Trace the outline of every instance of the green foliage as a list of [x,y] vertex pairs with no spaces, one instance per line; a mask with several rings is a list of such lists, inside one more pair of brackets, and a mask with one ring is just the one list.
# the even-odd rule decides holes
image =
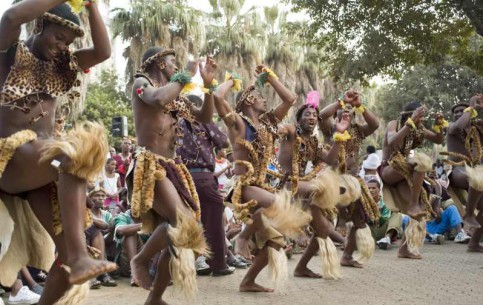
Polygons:
[[417,66],[411,71],[405,74],[397,83],[386,85],[380,88],[376,96],[376,111],[387,121],[396,119],[399,114],[406,103],[413,101],[418,101],[425,104],[432,113],[441,112],[445,115],[447,119],[450,119],[450,108],[456,103],[468,101],[470,97],[479,92],[483,92],[483,78],[467,67],[460,65],[447,63],[447,64],[427,66]]
[[457,62],[467,65],[483,76],[483,70],[481,59],[483,52],[483,44],[473,42],[480,39],[475,33],[475,29],[481,35],[479,23],[483,23],[480,15],[474,13],[483,12],[482,1],[466,0],[435,0],[431,1],[415,0],[408,1],[404,0],[387,1],[381,0],[364,1],[334,0],[291,0],[295,11],[303,11],[311,17],[305,28],[304,35],[308,42],[316,45],[323,50],[323,60],[329,64],[330,73],[338,80],[364,80],[381,73],[398,78],[406,71],[416,64],[436,64],[445,62],[448,56],[454,58]]
[[89,84],[87,89],[87,93],[85,109],[79,119],[81,120],[96,121],[101,121],[105,126],[108,133],[110,143],[114,143],[114,139],[111,132],[112,118],[118,116],[126,116],[128,119],[128,133],[130,136],[134,136],[133,114],[131,108],[130,100],[129,99],[118,84],[118,77],[114,70],[102,70],[99,81]]

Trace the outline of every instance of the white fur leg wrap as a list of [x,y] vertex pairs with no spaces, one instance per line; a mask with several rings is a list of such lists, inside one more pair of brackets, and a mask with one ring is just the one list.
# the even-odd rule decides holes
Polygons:
[[414,169],[416,172],[428,172],[432,170],[432,165],[433,163],[431,158],[427,155],[423,153],[419,152],[415,152],[414,156],[409,160],[410,165],[411,164],[416,164],[416,165]]
[[195,254],[192,249],[178,248],[175,247],[175,250],[178,257],[177,258],[172,255],[170,259],[169,266],[171,276],[173,283],[173,293],[177,296],[182,297],[186,299],[193,299],[195,296],[198,290],[196,279]]
[[85,304],[85,299],[86,301],[89,291],[89,282],[87,282],[81,285],[75,285],[69,290],[67,292],[61,299],[54,304],[55,305],[81,305]]
[[416,255],[420,255],[420,249],[422,248],[426,234],[426,223],[424,220],[419,222],[411,218],[405,232],[406,238],[406,242],[409,252]]
[[341,279],[340,268],[340,263],[336,248],[329,236],[325,239],[317,237],[317,241],[319,245],[319,251],[322,261],[322,277],[325,279]]
[[355,233],[356,237],[356,243],[358,254],[355,260],[362,264],[366,262],[373,256],[375,249],[375,242],[372,236],[369,226],[365,226],[367,227],[361,229],[357,229]]
[[340,188],[338,175],[331,169],[329,167],[319,174],[311,181],[311,185],[314,189],[312,196],[312,203],[322,209],[331,209],[335,208],[339,200]]
[[359,180],[351,175],[344,174],[339,176],[340,189],[344,189],[344,191],[339,197],[339,205],[344,207],[348,206],[353,202],[361,198],[362,192]]
[[481,165],[477,166],[473,168],[466,165],[465,170],[466,168],[466,174],[468,177],[469,185],[474,189],[478,191],[483,191],[483,166]]
[[0,244],[1,242],[0,249],[0,262],[3,257],[7,251],[9,247],[14,229],[14,222],[2,200],[0,198]]
[[287,257],[283,248],[280,248],[278,251],[272,247],[267,246],[268,252],[268,265],[270,269],[271,273],[272,280],[277,288],[282,286],[288,279],[288,261]]

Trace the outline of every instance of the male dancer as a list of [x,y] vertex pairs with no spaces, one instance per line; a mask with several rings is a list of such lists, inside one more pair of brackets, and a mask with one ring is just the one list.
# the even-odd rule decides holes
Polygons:
[[[251,266],[241,283],[239,289],[243,292],[273,292],[274,290],[255,283],[255,279],[263,268],[270,263],[273,277],[276,281],[281,280],[287,275],[286,256],[282,248],[285,244],[283,233],[298,229],[309,222],[309,217],[294,208],[286,213],[277,211],[281,205],[285,208],[290,207],[290,199],[287,195],[277,196],[273,194],[274,189],[269,186],[266,182],[267,167],[273,155],[273,144],[278,135],[277,124],[285,117],[291,106],[295,103],[297,96],[289,91],[278,79],[274,72],[260,64],[256,69],[259,85],[270,84],[283,102],[268,112],[266,102],[255,85],[250,86],[238,95],[235,112],[224,98],[231,87],[236,87],[238,80],[232,77],[220,86],[215,95],[215,107],[228,128],[228,135],[234,151],[236,182],[233,192],[229,198],[234,205],[237,218],[247,223],[246,228],[239,235],[236,241],[236,253],[250,259],[249,238],[256,236],[256,246],[258,250]],[[292,216],[293,220],[284,222],[286,226],[278,225],[273,221],[277,221],[287,216]]]
[[[308,246],[300,260],[294,272],[295,277],[307,277],[318,278],[322,276],[313,272],[306,266],[319,249],[323,259],[323,278],[340,278],[340,264],[332,241],[329,236],[334,230],[328,216],[334,216],[333,210],[337,201],[339,197],[339,187],[334,187],[333,181],[338,185],[338,177],[333,173],[322,173],[319,177],[315,177],[320,171],[323,162],[334,165],[337,161],[340,143],[336,141],[328,151],[319,146],[318,139],[313,133],[318,121],[319,111],[316,105],[305,104],[299,108],[296,114],[296,124],[284,124],[278,159],[283,172],[292,174],[289,182],[293,193],[304,201],[304,207],[311,212],[312,220],[310,224],[313,229],[314,233]],[[341,121],[336,122],[336,131],[341,134],[349,127],[349,114],[344,113]],[[307,164],[311,160],[313,168],[311,172],[305,175]],[[320,192],[314,182],[319,180],[322,183]],[[324,192],[333,199],[316,194]],[[332,200],[313,200],[323,198]],[[322,175],[328,179],[321,178]],[[331,195],[331,191],[336,191]]]
[[[188,296],[192,296],[196,291],[195,253],[206,254],[206,246],[202,227],[198,223],[200,216],[199,202],[195,187],[189,172],[184,165],[175,163],[174,159],[179,128],[178,118],[205,123],[211,122],[213,111],[213,97],[207,93],[201,109],[193,106],[184,96],[180,96],[183,87],[191,83],[190,73],[178,70],[174,50],[152,47],[145,52],[140,70],[135,76],[131,101],[134,113],[134,121],[139,148],[134,157],[130,172],[125,180],[132,195],[131,203],[133,217],[142,217],[142,232],[152,233],[148,241],[131,262],[131,269],[133,280],[142,287],[151,290],[145,304],[166,304],[161,298],[172,276],[174,289]],[[199,69],[206,88],[211,86],[216,68],[216,64],[212,58],[208,56],[205,67]],[[149,264],[152,257],[163,249],[158,265],[158,270],[153,283],[149,273]]]
[[409,153],[416,148],[421,147],[425,139],[438,144],[443,142],[443,119],[441,115],[437,115],[435,119],[435,125],[440,127],[437,132],[426,129],[423,124],[426,113],[426,107],[417,102],[413,102],[406,105],[398,120],[389,121],[384,138],[382,162],[378,170],[380,176],[383,182],[383,197],[387,206],[394,211],[399,211],[410,216],[411,220],[405,232],[399,251],[398,256],[402,258],[421,259],[419,251],[422,246],[426,228],[425,217],[433,212],[429,200],[429,195],[423,188],[424,174],[432,169],[432,162],[429,156],[422,153],[415,152],[412,158]]
[[[475,252],[483,252],[483,247],[478,244],[483,233],[483,169],[481,165],[482,159],[483,121],[478,118],[476,109],[483,107],[483,95],[479,94],[472,97],[468,103],[459,103],[452,107],[453,123],[449,125],[447,133],[447,142],[449,158],[450,162],[453,166],[449,177],[450,183],[448,192],[454,199],[455,203],[461,207],[460,202],[466,203],[466,211],[463,219],[465,228],[474,228],[473,234],[468,246],[468,251]],[[458,196],[461,190],[467,191],[467,199],[462,196]],[[475,219],[475,208],[479,210]]]
[[[57,261],[50,270],[44,292],[39,304],[53,304],[68,290],[71,284],[80,284],[95,276],[114,270],[115,264],[92,259],[88,256],[84,235],[84,226],[86,211],[86,180],[96,176],[102,168],[107,150],[107,141],[103,127],[97,124],[87,123],[78,126],[61,140],[54,140],[52,136],[58,97],[66,94],[73,103],[79,95],[74,88],[81,83],[77,78],[79,71],[84,71],[110,57],[110,47],[109,38],[96,4],[86,0],[94,47],[71,52],[68,47],[78,37],[83,35],[78,16],[73,13],[70,7],[61,0],[25,0],[10,7],[4,14],[0,22],[0,120],[0,180],[1,198],[6,207],[0,208],[1,227],[0,236],[8,238],[1,241],[2,247],[0,254],[0,281],[8,286],[13,282],[18,270],[25,265],[39,265],[43,269],[49,269],[48,262],[52,263],[53,253],[43,235],[42,225],[53,239],[59,255]],[[19,41],[22,24],[35,20],[36,24],[33,35],[25,41]],[[27,217],[27,223],[17,223],[13,233],[3,220],[12,217],[17,222]],[[19,197],[10,194],[17,194],[28,201],[30,207],[17,201]],[[21,240],[17,229],[27,234],[35,234],[35,239],[25,235]],[[36,217],[31,220],[32,210]]]
[[[359,161],[359,154],[361,145],[363,140],[378,128],[379,124],[378,120],[374,113],[364,106],[358,92],[351,89],[346,92],[342,100],[332,103],[320,111],[320,126],[327,144],[340,141],[344,144],[339,151],[339,162],[338,164],[339,174],[349,174],[357,177],[360,166]],[[354,267],[362,267],[362,263],[373,255],[374,248],[374,242],[369,228],[366,223],[368,219],[375,221],[379,216],[378,206],[372,198],[363,180],[359,179],[362,197],[348,207],[353,226],[349,232],[340,265]],[[345,134],[336,136],[333,124],[330,119],[333,117],[341,117],[342,113],[350,113],[350,126]],[[353,259],[352,255],[356,247],[356,243],[359,254],[359,258]],[[356,114],[360,115],[365,123],[361,124],[356,122]]]

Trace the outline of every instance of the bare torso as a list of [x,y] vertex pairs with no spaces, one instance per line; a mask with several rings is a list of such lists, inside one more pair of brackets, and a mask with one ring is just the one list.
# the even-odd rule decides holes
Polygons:
[[[384,133],[382,152],[382,159],[383,161],[387,161],[395,150],[395,149],[390,147],[388,143],[388,132],[386,129],[385,135]],[[388,127],[393,126],[395,123],[397,126],[397,121],[393,120],[394,121],[389,122]]]
[[[464,130],[458,133],[454,134],[447,133],[447,147],[449,152],[453,152],[468,156],[468,153],[465,147],[465,143],[466,137],[470,130],[471,126],[469,126]],[[461,159],[456,157],[451,157],[450,155],[449,159],[453,161],[461,161]],[[472,151],[472,155],[475,155],[476,151],[476,146],[475,148],[473,144]],[[479,133],[480,141],[483,139],[481,132]]]
[[133,93],[132,104],[134,116],[135,127],[138,143],[138,145],[166,158],[172,158],[175,156],[176,132],[177,119],[170,113],[161,108],[147,104],[140,99],[137,94]]

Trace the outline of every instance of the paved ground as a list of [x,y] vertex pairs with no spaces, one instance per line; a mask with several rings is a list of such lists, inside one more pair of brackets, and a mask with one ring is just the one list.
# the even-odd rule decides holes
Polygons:
[[[234,275],[223,277],[199,277],[199,294],[197,300],[193,302],[173,301],[168,287],[167,300],[170,304],[243,305],[271,304],[276,305],[315,304],[368,304],[372,305],[387,304],[409,305],[422,304],[461,304],[470,305],[483,304],[483,254],[467,253],[466,246],[447,241],[444,246],[426,245],[423,249],[424,260],[417,260],[396,259],[397,250],[395,247],[387,251],[376,250],[375,256],[364,269],[342,268],[343,279],[335,281],[294,278],[291,276],[284,288],[274,293],[259,294],[238,292],[238,284],[246,271],[238,269]],[[103,288],[91,292],[86,305],[131,305],[144,304],[147,292],[139,288],[129,288],[127,279],[121,279],[118,288]],[[265,269],[260,276],[260,284],[270,286],[270,281]],[[309,266],[317,271],[321,267],[320,257],[316,256]],[[300,255],[296,255],[289,262],[289,270],[293,270]]]

